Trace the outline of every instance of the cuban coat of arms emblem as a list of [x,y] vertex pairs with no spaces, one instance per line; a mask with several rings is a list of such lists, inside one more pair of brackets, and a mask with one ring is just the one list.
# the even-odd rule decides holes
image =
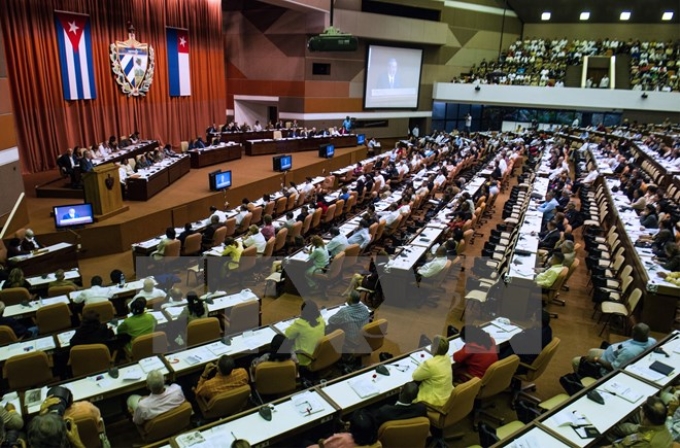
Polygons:
[[123,93],[129,96],[145,96],[151,85],[153,78],[155,65],[154,56],[154,48],[147,43],[143,43],[136,40],[134,27],[129,23],[129,32],[128,39],[124,41],[117,41],[110,45],[110,58],[115,79],[120,86]]

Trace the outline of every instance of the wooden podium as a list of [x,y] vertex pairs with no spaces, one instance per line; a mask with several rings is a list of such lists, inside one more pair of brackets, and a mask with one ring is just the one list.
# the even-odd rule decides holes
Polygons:
[[83,174],[85,198],[86,202],[92,203],[96,221],[104,220],[123,212],[129,210],[129,206],[123,205],[122,196],[118,166],[112,163],[108,163],[101,165],[95,166],[92,172]]

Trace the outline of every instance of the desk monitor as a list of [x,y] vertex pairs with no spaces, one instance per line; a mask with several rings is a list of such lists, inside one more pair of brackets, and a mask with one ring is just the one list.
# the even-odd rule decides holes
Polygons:
[[326,158],[332,158],[334,155],[334,145],[332,144],[322,144],[324,145],[320,145],[319,153],[319,157]]
[[292,169],[292,155],[282,155],[278,156],[273,156],[273,170],[278,172],[282,172],[287,171]]
[[82,203],[80,204],[76,204],[62,205],[53,207],[53,212],[56,229],[80,226],[94,223],[94,215],[92,205],[91,203]]
[[366,135],[364,134],[358,134],[357,137],[357,145],[361,145],[365,144],[366,139]]
[[232,171],[230,170],[224,171],[218,170],[213,172],[209,173],[209,183],[211,191],[218,191],[226,189],[232,186]]

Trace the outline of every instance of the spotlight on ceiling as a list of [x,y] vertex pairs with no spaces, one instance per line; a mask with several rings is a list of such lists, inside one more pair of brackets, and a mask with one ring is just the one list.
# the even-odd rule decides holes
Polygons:
[[631,12],[629,11],[622,11],[620,15],[620,19],[621,21],[625,21],[629,20],[631,16]]
[[582,21],[586,21],[589,20],[590,16],[590,12],[584,12],[586,11],[582,12],[581,11],[579,19]]
[[671,11],[667,11],[663,13],[662,18],[663,21],[669,21],[673,19],[674,14],[675,13]]
[[549,12],[543,12],[541,15],[541,20],[544,21],[549,21],[551,17],[551,13]]

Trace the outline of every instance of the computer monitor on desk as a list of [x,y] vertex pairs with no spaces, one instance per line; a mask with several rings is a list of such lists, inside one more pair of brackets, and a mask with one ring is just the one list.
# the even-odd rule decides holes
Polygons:
[[60,229],[83,226],[94,223],[94,215],[92,205],[91,203],[84,203],[80,204],[73,204],[57,206],[53,207],[53,214],[56,228]]

